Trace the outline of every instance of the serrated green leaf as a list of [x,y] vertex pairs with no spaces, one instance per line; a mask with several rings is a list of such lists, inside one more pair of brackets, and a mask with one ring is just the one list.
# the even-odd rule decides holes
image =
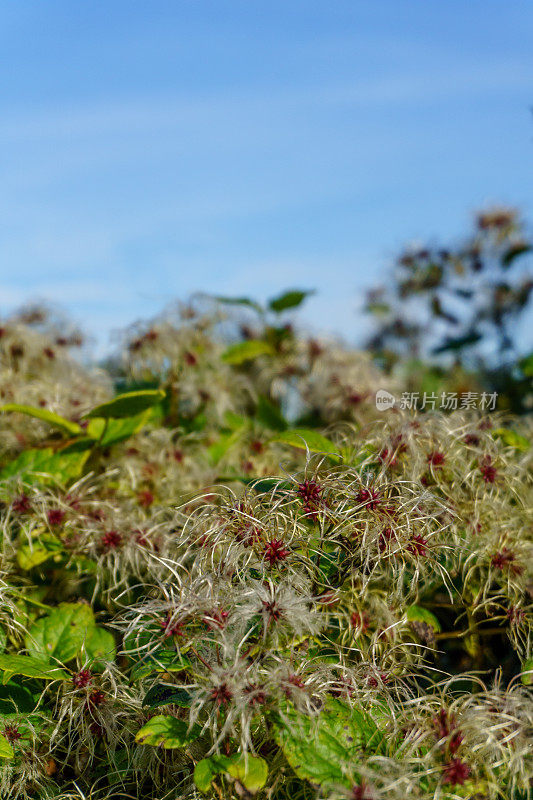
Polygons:
[[94,407],[84,416],[90,419],[94,418],[113,419],[136,416],[162,401],[166,394],[161,390],[139,390],[118,395],[112,400]]
[[79,435],[83,433],[83,429],[76,423],[64,418],[45,409],[26,405],[22,405],[14,403],[10,403],[0,407],[0,412],[14,412],[19,413],[36,418],[64,431],[72,435]]
[[13,675],[22,675],[26,677],[51,680],[65,680],[70,677],[64,670],[51,664],[43,659],[22,655],[16,655],[0,654],[0,670],[4,671],[3,684],[7,684]]
[[339,700],[329,699],[318,716],[312,717],[296,711],[291,705],[275,722],[275,737],[289,763],[298,776],[325,787],[351,786],[351,777],[346,773],[360,757],[361,751],[377,753],[383,752],[386,744],[386,737],[382,729],[389,718],[387,708],[376,705],[365,708],[351,708]]
[[276,313],[280,313],[285,310],[299,306],[308,296],[314,294],[314,290],[290,290],[269,301],[268,307]]
[[222,355],[222,360],[226,363],[234,365],[240,365],[247,361],[252,360],[262,355],[273,355],[274,351],[271,345],[262,340],[248,340],[246,341],[237,343],[228,347]]
[[11,745],[7,739],[3,734],[0,734],[0,757],[10,759],[14,757],[14,753],[13,749]]
[[45,616],[40,618],[30,629],[26,639],[26,646],[30,655],[43,659],[52,658],[66,664],[82,651],[83,646],[87,643],[89,634],[95,626],[93,611],[89,605],[84,603],[64,603]]
[[200,726],[195,724],[190,729],[186,722],[171,716],[163,715],[158,715],[151,718],[138,732],[134,740],[140,744],[156,746],[163,746],[164,749],[173,749],[182,748],[193,741],[197,739],[201,732]]

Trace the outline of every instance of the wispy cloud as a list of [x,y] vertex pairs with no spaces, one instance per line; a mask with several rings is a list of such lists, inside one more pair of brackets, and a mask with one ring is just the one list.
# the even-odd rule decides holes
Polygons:
[[99,102],[68,103],[23,111],[5,108],[0,123],[0,137],[17,141],[82,138],[85,142],[94,136],[114,136],[126,132],[131,137],[155,130],[186,133],[211,121],[227,121],[221,129],[200,130],[200,135],[205,132],[214,142],[230,130],[239,137],[234,121],[251,113],[256,117],[268,113],[273,108],[292,112],[323,104],[332,105],[350,103],[366,106],[440,100],[445,97],[486,94],[507,90],[515,93],[530,90],[533,77],[533,61],[525,58],[488,59],[483,63],[477,58],[444,68],[438,61],[427,64],[421,69],[361,78],[355,74],[351,80],[309,84],[288,82],[274,87],[263,87],[259,93],[253,85],[245,88],[222,88],[193,94],[155,91],[125,98],[118,93],[113,97],[110,93]]

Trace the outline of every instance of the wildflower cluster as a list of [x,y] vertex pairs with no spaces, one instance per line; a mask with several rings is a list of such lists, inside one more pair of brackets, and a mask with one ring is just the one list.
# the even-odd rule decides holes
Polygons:
[[387,380],[364,354],[297,334],[284,315],[305,293],[289,292],[261,308],[247,300],[214,302],[203,297],[127,333],[122,355],[109,363],[106,373],[80,366],[68,353],[74,334],[62,344],[50,320],[19,317],[6,321],[0,343],[5,440],[0,455],[0,528],[2,536],[0,594],[0,797],[5,798],[229,798],[400,800],[528,798],[532,792],[533,563],[530,422],[472,408],[377,411],[374,398],[380,388],[404,392],[401,375]]

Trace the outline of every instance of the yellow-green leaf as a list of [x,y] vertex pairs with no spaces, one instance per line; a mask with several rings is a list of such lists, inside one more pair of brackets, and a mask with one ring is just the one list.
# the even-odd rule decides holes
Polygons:
[[63,550],[62,542],[56,537],[50,534],[44,533],[37,539],[20,546],[17,552],[17,561],[22,570],[27,571],[45,562],[52,557],[60,557]]
[[317,453],[323,453],[332,456],[338,456],[340,449],[330,440],[316,431],[308,429],[299,428],[295,428],[281,432],[274,437],[271,441],[280,442],[301,449],[309,449],[310,452]]
[[200,736],[201,728],[197,725],[193,725],[190,730],[185,721],[166,715],[158,715],[151,718],[138,732],[135,738],[136,743],[157,746],[161,746],[165,749],[173,749],[182,748]]
[[230,776],[239,781],[249,793],[254,794],[265,785],[268,773],[268,766],[264,759],[258,757],[246,756],[240,753],[238,756],[228,757],[229,762],[226,767],[226,771]]
[[222,355],[222,360],[228,364],[239,365],[249,360],[252,360],[262,355],[273,355],[274,351],[271,345],[264,341],[260,340],[249,340],[229,346]]
[[45,409],[26,405],[12,403],[4,405],[0,409],[3,412],[15,412],[36,418],[64,431],[72,435],[79,435],[83,433],[83,429],[76,423],[64,418]]
[[506,445],[524,452],[530,449],[530,443],[527,438],[519,434],[515,430],[508,428],[498,428],[493,431],[493,436],[501,440]]
[[0,479],[5,479],[16,476],[28,482],[49,483],[66,483],[80,476],[90,452],[60,452],[55,453],[53,449],[48,447],[40,449],[29,449],[24,451],[15,459],[6,465],[0,472]]
[[240,783],[248,793],[254,794],[265,785],[268,773],[268,767],[265,759],[239,753],[231,756],[216,755],[200,760],[194,769],[194,781],[197,788],[204,793],[209,791],[213,778],[218,774],[224,773]]
[[7,739],[3,734],[0,734],[0,757],[10,759],[14,757],[14,753],[13,749],[11,745]]
[[206,758],[201,760],[196,764],[194,772],[194,781],[197,788],[203,793],[207,793],[210,788],[213,778],[218,774],[218,770],[214,768],[213,760],[209,758]]

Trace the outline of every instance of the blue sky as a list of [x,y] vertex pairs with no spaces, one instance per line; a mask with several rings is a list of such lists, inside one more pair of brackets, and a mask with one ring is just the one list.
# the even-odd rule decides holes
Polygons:
[[300,316],[314,330],[332,330],[356,342],[365,328],[359,311],[363,290],[386,277],[387,266],[402,243],[419,239],[453,239],[467,229],[473,210],[496,201],[518,205],[532,220],[533,102],[533,4],[511,0],[319,0],[108,0],[83,3],[20,0],[0,4],[1,67],[0,114],[0,312],[4,313],[25,301],[42,297],[62,305],[104,345],[111,331],[154,314],[174,298],[184,298],[196,290],[264,298],[290,286],[318,289]]

